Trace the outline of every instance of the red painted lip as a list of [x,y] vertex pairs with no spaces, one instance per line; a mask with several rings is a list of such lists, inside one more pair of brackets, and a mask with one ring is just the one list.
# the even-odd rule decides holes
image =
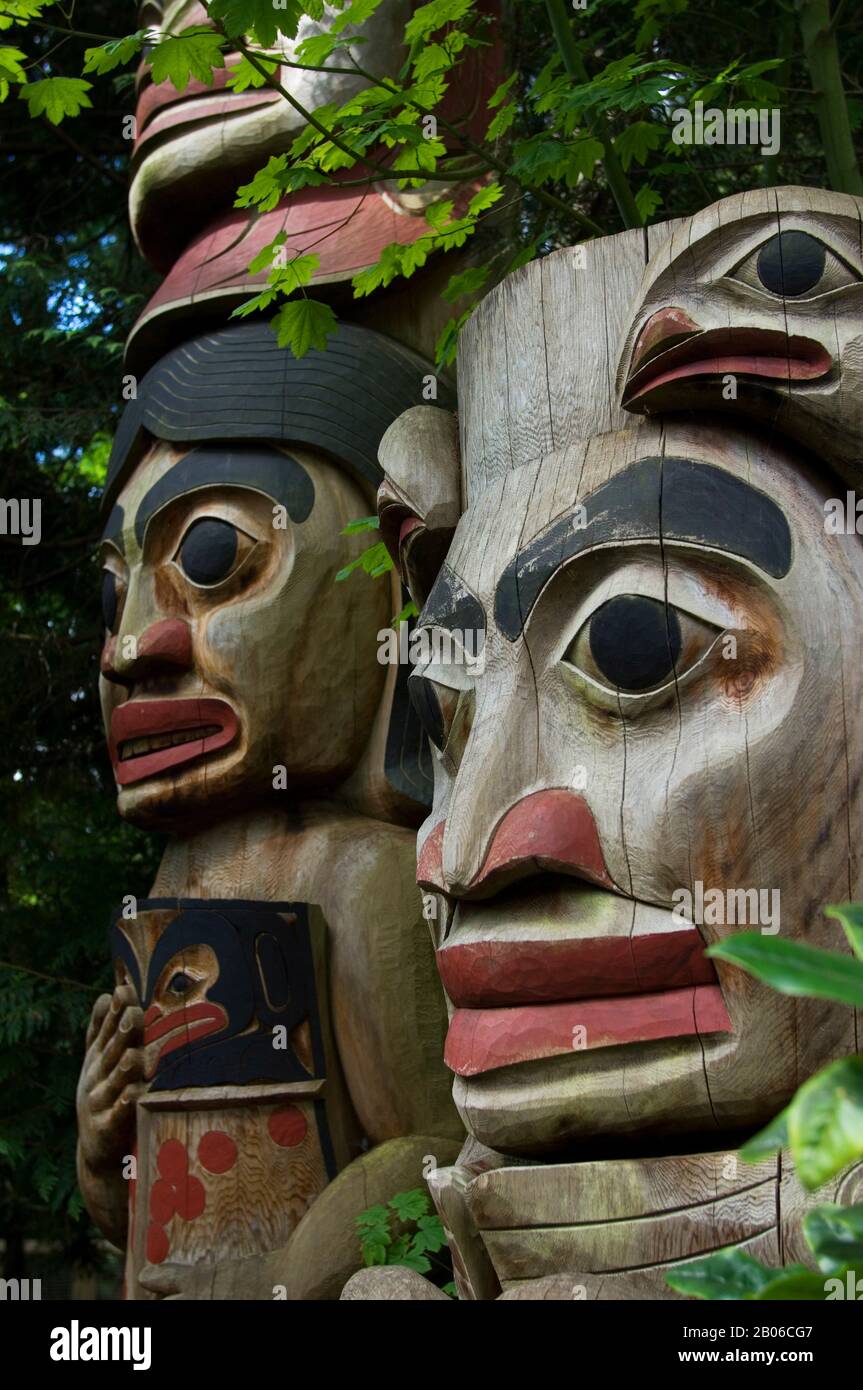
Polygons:
[[517,1064],[581,1051],[678,1037],[733,1032],[731,1022],[719,986],[705,984],[655,993],[495,1009],[457,1009],[450,1022],[444,1055],[446,1065],[459,1076],[470,1077]]
[[158,1059],[182,1046],[223,1029],[228,1021],[226,1012],[216,1003],[204,1002],[164,1014],[155,1008],[148,1009],[144,1037],[144,1048],[164,1038],[158,1050]]
[[643,932],[625,936],[590,936],[561,940],[482,940],[446,945],[437,951],[438,969],[449,1000],[458,1008],[492,1008],[503,1005],[522,1005],[667,991],[690,985],[715,984],[717,977],[712,963],[705,958],[702,938],[694,926],[681,926],[678,930]]
[[[157,775],[216,751],[228,745],[236,736],[239,725],[236,713],[225,700],[209,697],[198,699],[139,700],[127,701],[114,710],[111,719],[109,750],[118,786],[127,786]],[[218,732],[172,747],[168,747],[120,760],[120,749],[126,741],[217,726]]]
[[809,338],[788,335],[781,331],[741,327],[691,332],[679,332],[679,325],[668,324],[669,331],[649,336],[652,321],[648,321],[636,346],[622,401],[624,407],[637,408],[650,395],[673,382],[691,378],[731,374],[774,380],[812,381],[822,378],[833,368],[833,358],[820,343]]

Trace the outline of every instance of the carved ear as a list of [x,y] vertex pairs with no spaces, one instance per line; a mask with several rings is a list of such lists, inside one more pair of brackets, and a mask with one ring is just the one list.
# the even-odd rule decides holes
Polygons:
[[439,406],[419,405],[406,411],[394,421],[382,437],[378,458],[385,475],[378,492],[378,511],[382,539],[417,607],[422,608],[444,560],[461,512],[460,458],[457,417]]

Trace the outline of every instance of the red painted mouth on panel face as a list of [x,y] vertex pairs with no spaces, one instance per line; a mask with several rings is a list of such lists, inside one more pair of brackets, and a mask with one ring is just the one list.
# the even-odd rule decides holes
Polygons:
[[445,1064],[460,1077],[471,1077],[502,1067],[580,1051],[680,1037],[734,1031],[718,985],[697,985],[687,988],[640,995],[494,1009],[458,1009],[451,1019],[445,1047]]
[[672,311],[662,311],[666,317],[659,324],[650,319],[639,336],[623,395],[623,407],[637,408],[662,387],[684,379],[732,374],[768,380],[783,380],[803,383],[820,379],[831,371],[834,359],[818,341],[773,330],[745,327],[710,330],[687,329],[682,319],[672,317]]
[[210,697],[198,699],[130,700],[114,710],[111,719],[109,748],[116,781],[121,786],[131,785],[168,771],[225,747],[235,738],[239,726],[236,713],[225,700]]
[[[157,1005],[152,1005],[145,1016],[144,1047],[163,1039],[157,1054],[157,1059],[162,1057],[182,1046],[195,1042],[212,1033],[220,1031],[228,1025],[227,1013],[219,1005],[209,1001],[203,1001],[197,1004],[164,1013]],[[148,1068],[148,1074],[152,1075],[157,1065],[155,1060]]]

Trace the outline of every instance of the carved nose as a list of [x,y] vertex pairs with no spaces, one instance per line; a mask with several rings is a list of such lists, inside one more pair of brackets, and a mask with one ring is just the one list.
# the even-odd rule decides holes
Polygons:
[[591,811],[583,797],[565,788],[532,792],[508,810],[495,829],[480,869],[467,884],[458,884],[446,873],[443,852],[446,824],[441,821],[427,837],[418,860],[417,880],[421,887],[436,888],[454,895],[489,896],[507,884],[543,871],[570,873],[610,888],[615,887],[607,870],[597,828]]
[[130,634],[122,634],[111,638],[103,650],[101,670],[106,679],[125,684],[145,676],[165,671],[169,673],[190,670],[193,666],[192,636],[190,626],[182,619],[163,619],[149,626],[136,642]]

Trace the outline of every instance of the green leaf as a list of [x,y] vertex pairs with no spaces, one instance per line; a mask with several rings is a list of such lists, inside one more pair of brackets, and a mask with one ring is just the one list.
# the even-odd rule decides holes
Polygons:
[[628,170],[633,161],[641,165],[645,163],[650,152],[660,146],[665,138],[665,133],[656,123],[640,120],[628,125],[615,137],[613,147],[619,158],[624,170]]
[[55,0],[3,0],[2,6],[4,13],[0,14],[0,31],[25,23],[29,20],[40,16],[42,11]]
[[412,617],[418,616],[419,612],[418,608],[413,599],[407,601],[399,611],[391,620],[391,627],[396,628],[403,622],[407,621]]
[[788,1146],[788,1108],[782,1111],[763,1129],[747,1141],[738,1152],[742,1161],[749,1163],[758,1162]]
[[251,275],[255,275],[270,267],[277,250],[284,245],[287,239],[287,233],[283,231],[276,236],[272,242],[267,244],[250,263],[248,268]]
[[371,531],[379,529],[379,519],[376,515],[354,520],[341,530],[339,534],[347,536]]
[[792,1265],[776,1273],[776,1277],[751,1297],[755,1301],[824,1301],[826,1294],[824,1274],[818,1274],[802,1265]]
[[856,959],[863,960],[863,903],[848,903],[840,905],[831,905],[824,908],[825,915],[840,921]]
[[340,34],[349,26],[357,26],[363,24],[378,8],[383,0],[354,0],[336,19],[331,26],[333,33]]
[[491,141],[501,137],[511,126],[517,112],[517,104],[513,102],[504,106],[496,113],[487,130],[485,138]]
[[[227,87],[234,92],[241,93],[250,89],[258,89],[267,85],[267,77],[242,54],[238,63],[228,65],[231,74],[227,80]],[[271,76],[278,72],[279,65],[277,61],[256,54],[257,63]]]
[[443,299],[450,303],[455,303],[462,295],[475,293],[483,287],[488,277],[489,268],[476,266],[468,269],[451,277],[442,294]]
[[304,255],[299,255],[288,261],[284,267],[278,266],[274,268],[270,278],[270,285],[286,295],[290,294],[310,283],[320,263],[320,256],[316,253],[311,253]]
[[764,936],[757,932],[743,932],[711,946],[705,954],[741,967],[760,980],[786,995],[824,998],[863,1008],[863,962],[801,943]]
[[863,1204],[844,1206],[826,1204],[809,1211],[803,1221],[804,1235],[818,1262],[819,1268],[826,1274],[837,1273],[849,1265],[863,1265]]
[[80,78],[52,77],[30,83],[21,89],[20,95],[27,101],[31,117],[45,116],[51,124],[57,125],[67,116],[76,117],[83,108],[92,108],[92,103],[86,93],[93,87],[91,83]]
[[452,364],[456,356],[458,337],[462,328],[472,315],[477,305],[472,305],[460,314],[458,318],[449,320],[444,326],[436,341],[435,350],[435,362],[438,367],[444,367]]
[[788,1109],[789,1144],[799,1178],[807,1189],[814,1190],[863,1155],[863,1056],[838,1059],[808,1080],[797,1092]]
[[401,1221],[415,1221],[429,1212],[430,1199],[426,1191],[418,1188],[406,1192],[395,1194],[388,1204]]
[[315,67],[323,66],[336,49],[338,45],[336,39],[331,33],[312,35],[305,39],[297,46],[296,53],[297,61]]
[[461,20],[472,8],[473,0],[432,0],[418,8],[405,28],[405,39],[409,43],[426,38],[447,24]]
[[16,47],[0,47],[0,101],[4,101],[8,96],[11,85],[27,84],[27,73],[21,65],[26,59],[27,55]]
[[238,190],[235,206],[240,207],[258,206],[263,212],[273,210],[277,205],[285,189],[285,173],[288,155],[270,156],[263,169],[257,171],[250,183],[241,186]]
[[170,81],[178,91],[183,92],[192,76],[204,84],[211,84],[214,70],[225,67],[224,58],[221,50],[222,36],[211,29],[201,25],[193,25],[183,29],[177,37],[161,36],[152,51],[150,57],[152,79],[155,84]]
[[85,64],[83,70],[85,74],[91,72],[101,75],[111,71],[117,67],[126,64],[142,50],[147,39],[147,30],[140,30],[133,34],[117,40],[113,40],[101,46],[85,49]]
[[662,195],[648,185],[644,185],[636,191],[635,199],[636,205],[640,215],[645,222],[655,213],[662,204],[663,200]]
[[488,185],[479,190],[470,200],[467,211],[467,217],[474,218],[490,208],[503,196],[504,191],[503,186],[495,182]]
[[429,1273],[432,1267],[431,1263],[425,1255],[417,1252],[412,1251],[403,1255],[401,1258],[388,1261],[388,1263],[410,1268],[422,1274]]
[[272,321],[280,347],[289,347],[295,358],[301,358],[312,348],[325,351],[329,336],[336,330],[337,320],[333,309],[328,304],[306,298],[286,303]]
[[487,103],[488,109],[493,109],[499,106],[503,101],[518,76],[518,71],[514,70],[508,78],[497,87]]
[[210,0],[209,13],[212,18],[221,21],[227,34],[233,37],[252,34],[265,48],[274,47],[279,31],[289,38],[296,38],[299,22],[305,10],[300,0],[286,0],[285,6],[276,9],[271,0]]
[[458,1294],[456,1285],[454,1281],[450,1281],[442,1286],[441,1287],[441,1291],[447,1294],[451,1298],[457,1300],[458,1298]]
[[676,1291],[685,1295],[714,1300],[749,1299],[753,1297],[776,1277],[777,1271],[770,1269],[737,1248],[732,1247],[698,1260],[692,1261],[666,1273],[666,1282]]

